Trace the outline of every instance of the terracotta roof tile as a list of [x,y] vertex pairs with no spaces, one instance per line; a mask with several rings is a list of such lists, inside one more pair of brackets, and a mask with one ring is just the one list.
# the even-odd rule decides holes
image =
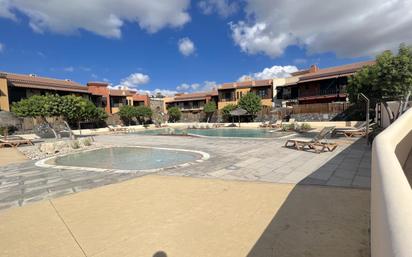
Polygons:
[[30,75],[22,74],[16,74],[4,72],[1,72],[11,84],[17,87],[21,87],[30,88],[51,90],[64,91],[84,93],[88,93],[88,88],[76,82],[69,80],[63,80],[51,78],[34,76]]
[[225,83],[218,89],[222,90],[227,89],[242,88],[257,87],[261,86],[272,85],[273,81],[272,79],[269,79],[265,80],[261,80],[245,81],[239,82]]
[[366,62],[361,62],[355,63],[339,66],[321,69],[315,72],[309,73],[300,77],[300,82],[309,81],[313,81],[319,79],[324,79],[332,77],[330,76],[350,75],[354,74],[354,73],[362,68],[362,67],[375,64],[375,61],[364,61]]
[[114,89],[110,89],[109,94],[109,95],[114,96],[130,96],[133,94],[128,90]]
[[181,94],[175,95],[174,99],[171,101],[170,102],[188,101],[201,100],[205,100],[207,97],[212,96],[217,96],[219,92],[215,91],[210,91],[208,92],[201,92],[193,93]]

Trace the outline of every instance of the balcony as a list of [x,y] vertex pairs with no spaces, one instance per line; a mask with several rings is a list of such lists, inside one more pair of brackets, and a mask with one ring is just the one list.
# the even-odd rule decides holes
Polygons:
[[232,97],[228,98],[219,98],[219,102],[229,102],[236,101],[235,97]]

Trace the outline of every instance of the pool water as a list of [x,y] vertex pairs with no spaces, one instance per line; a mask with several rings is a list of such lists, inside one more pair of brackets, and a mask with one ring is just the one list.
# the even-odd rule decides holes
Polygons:
[[[174,132],[176,134],[184,134],[184,133],[188,134],[204,136],[217,137],[236,137],[257,138],[277,138],[289,135],[292,133],[288,132],[279,131],[272,129],[254,129],[232,128],[218,128],[216,129],[175,129]],[[171,130],[169,129],[156,129],[152,130],[148,130],[137,132],[137,134],[156,135],[169,134]]]
[[194,161],[199,159],[203,156],[197,153],[188,151],[171,150],[152,148],[128,147],[114,147],[110,148],[107,148],[72,154],[56,158],[54,162],[57,165],[68,166],[85,167],[107,169],[132,170],[147,170],[156,169],[175,166],[181,164]]

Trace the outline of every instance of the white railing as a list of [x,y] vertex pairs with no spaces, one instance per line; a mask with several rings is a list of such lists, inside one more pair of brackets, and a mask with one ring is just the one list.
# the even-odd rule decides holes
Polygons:
[[391,125],[376,137],[373,144],[372,157],[372,177],[371,200],[371,247],[372,257],[408,257],[412,256],[412,189],[404,172],[403,167],[407,159],[412,147],[412,108],[405,113]]

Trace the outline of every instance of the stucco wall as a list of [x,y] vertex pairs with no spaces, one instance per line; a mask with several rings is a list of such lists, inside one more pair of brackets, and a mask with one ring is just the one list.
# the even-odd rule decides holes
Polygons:
[[412,190],[402,167],[405,163],[406,159],[412,148],[412,109],[410,109],[385,130],[376,137],[373,144],[372,157],[371,222],[371,245],[372,257],[407,257],[411,256],[412,250]]
[[9,101],[8,97],[8,93],[7,80],[4,78],[0,78],[0,110],[10,111]]

